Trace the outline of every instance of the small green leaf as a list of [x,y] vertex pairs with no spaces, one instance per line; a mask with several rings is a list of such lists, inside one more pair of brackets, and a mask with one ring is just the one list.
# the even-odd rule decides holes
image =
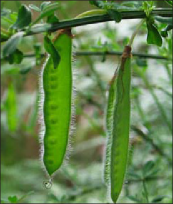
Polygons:
[[167,4],[168,3],[171,7],[172,5],[172,1],[170,0],[165,0]]
[[152,1],[143,1],[142,6],[142,8],[146,14],[147,17],[149,17],[152,10],[153,10],[154,6],[154,2]]
[[58,7],[57,3],[53,3],[55,4],[51,4],[47,7],[45,7],[47,8],[43,10],[37,19],[33,22],[32,23],[31,25],[34,25],[35,24],[45,17],[47,17],[53,14],[54,14],[54,12],[58,9],[59,5]]
[[166,37],[168,37],[168,31],[172,30],[173,28],[173,26],[171,25],[167,25],[166,28],[161,31],[161,36],[165,38]]
[[1,41],[6,40],[9,38],[10,34],[9,32],[2,28],[1,29]]
[[141,203],[141,200],[134,196],[126,196],[131,200],[135,202],[140,203]]
[[18,199],[17,196],[9,196],[8,199],[11,203],[17,203]]
[[20,64],[23,59],[23,54],[20,50],[16,49],[14,52],[7,57],[6,56],[6,60],[10,63],[8,64]]
[[120,22],[122,18],[121,13],[115,10],[111,9],[109,9],[108,12],[109,16],[113,18],[116,22]]
[[142,170],[143,175],[143,179],[152,178],[150,177],[155,177],[159,170],[159,168],[158,170],[155,166],[155,163],[152,161],[148,161],[144,166]]
[[153,161],[148,161],[144,166],[142,170],[144,173],[148,173],[147,172],[152,170],[154,168],[155,164]]
[[136,59],[136,64],[141,67],[143,67],[147,66],[147,60],[144,58],[140,58],[140,57]]
[[6,42],[6,43],[3,48],[2,53],[3,51],[3,57],[4,57],[8,56],[14,52],[21,41],[23,37],[24,33],[25,32],[19,32],[15,34]]
[[161,46],[162,44],[162,39],[160,34],[154,24],[148,23],[147,24],[147,28],[148,32],[147,37],[147,43],[150,44],[154,44],[158,46]]
[[22,5],[18,12],[18,15],[17,20],[12,26],[13,29],[21,29],[27,26],[31,23],[31,12],[29,8],[25,5]]
[[156,16],[153,18],[159,22],[164,23],[171,25],[173,25],[173,21],[172,17],[166,17]]
[[50,24],[54,23],[58,23],[59,21],[59,20],[54,14],[50,16],[48,16],[47,21],[47,23],[51,23]]
[[9,16],[9,15],[11,12],[11,10],[4,8],[1,10],[1,17],[5,16]]
[[50,39],[46,36],[44,38],[44,47],[46,51],[50,54],[53,60],[54,64],[54,68],[56,69],[59,64],[60,60],[61,59],[59,54],[58,52],[52,43]]
[[89,1],[90,4],[95,6],[99,8],[103,8],[102,7],[104,3],[104,2],[97,0],[92,0],[94,1]]
[[141,175],[140,175],[136,172],[129,172],[128,175],[131,179],[141,179]]
[[23,75],[28,73],[33,67],[29,65],[29,66],[24,67],[21,69],[20,70],[20,74],[24,74]]
[[51,4],[50,0],[49,2],[42,2],[40,6],[40,10],[42,11],[50,4]]
[[168,32],[164,30],[161,31],[161,36],[165,38],[168,37]]
[[30,4],[29,7],[31,9],[38,12],[41,12],[40,8],[33,4]]
[[18,13],[14,12],[12,13],[11,13],[7,16],[3,16],[1,19],[1,26],[3,26],[5,28],[10,28],[10,26],[11,26],[16,22],[17,18],[17,14]]
[[46,5],[42,11],[42,12],[46,12],[45,11],[53,8],[54,7],[58,8],[58,3],[56,2],[54,3],[53,3]]
[[162,201],[166,196],[162,195],[164,196],[160,196],[160,195],[156,197],[150,202],[153,203],[157,203]]

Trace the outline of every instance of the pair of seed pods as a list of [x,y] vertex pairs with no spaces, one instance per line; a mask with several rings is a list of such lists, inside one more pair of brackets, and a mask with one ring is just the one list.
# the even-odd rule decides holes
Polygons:
[[[42,124],[43,132],[43,160],[47,173],[51,176],[61,167],[66,154],[68,145],[72,119],[73,76],[72,71],[72,37],[67,30],[62,30],[53,42],[55,49],[57,49],[61,59],[57,68],[54,67],[53,59],[49,56],[43,68],[42,79],[43,102],[41,106],[43,115],[43,126]],[[116,202],[121,191],[123,183],[126,167],[128,151],[130,116],[130,91],[131,71],[130,67],[131,51],[131,47],[126,45],[122,56],[120,65],[110,83],[106,113],[106,130],[108,139],[107,142],[104,173],[105,182],[111,189],[111,197],[114,202]]]

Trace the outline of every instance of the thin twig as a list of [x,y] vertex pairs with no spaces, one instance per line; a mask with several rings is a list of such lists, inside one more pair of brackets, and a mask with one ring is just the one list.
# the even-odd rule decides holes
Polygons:
[[141,130],[135,126],[132,125],[131,127],[133,131],[134,131],[146,141],[151,144],[151,145],[158,153],[159,154],[165,158],[166,158],[169,163],[170,164],[171,164],[171,160],[163,151],[158,145],[154,143],[152,138],[151,138]]
[[135,38],[141,27],[145,21],[145,19],[141,20],[141,21],[137,26],[137,27],[131,37],[130,41],[129,42],[129,46],[133,47],[132,46],[133,42]]
[[[114,51],[79,51],[75,53],[77,57],[78,56],[97,56],[110,55],[115,56],[113,55],[121,56],[122,54],[122,52]],[[170,58],[163,56],[155,55],[151,54],[147,54],[132,52],[132,55],[136,57],[146,58],[151,59],[160,59],[167,60]]]
[[157,95],[155,93],[152,86],[151,85],[147,77],[138,67],[134,67],[135,71],[139,74],[143,81],[149,92],[153,98],[153,99],[157,106],[159,111],[160,111],[161,114],[164,121],[168,128],[171,133],[172,133],[172,125],[168,118],[166,113],[164,109],[162,104],[160,102]]
[[[116,51],[76,51],[78,52],[74,52],[74,55],[79,57],[84,56],[102,56],[106,55],[111,56],[121,56],[122,54],[122,52]],[[135,57],[150,59],[154,59],[169,60],[169,58],[164,56],[155,55],[151,54],[147,54],[132,52],[132,55]],[[31,58],[35,57],[35,54],[33,53],[29,54],[25,54],[24,57],[25,58]],[[39,55],[42,57],[43,57],[46,55],[42,53],[42,54]],[[3,58],[0,60],[4,60]]]

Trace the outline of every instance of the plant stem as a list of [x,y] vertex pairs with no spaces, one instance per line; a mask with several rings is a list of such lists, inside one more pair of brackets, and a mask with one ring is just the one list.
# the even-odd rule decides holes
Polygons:
[[151,85],[150,87],[150,85],[147,78],[145,76],[143,79],[145,84],[146,84],[147,87],[155,102],[157,106],[160,111],[160,113],[161,113],[164,120],[167,125],[167,126],[171,133],[172,133],[172,126],[168,119],[164,109],[163,108],[163,107],[159,101],[159,100],[152,87]]
[[[121,56],[122,54],[122,52],[116,51],[78,51],[73,53],[75,54],[73,55],[78,56],[99,56],[108,55],[112,56],[116,55],[117,56]],[[138,53],[132,52],[132,55],[135,57],[144,58],[151,59],[155,59],[168,60],[170,59],[164,56],[160,56],[158,55],[148,54]],[[35,54],[33,53],[29,54],[24,55],[24,58],[30,58],[35,57]],[[46,56],[42,53],[41,56],[42,57]],[[1,60],[4,60],[2,57]]]
[[[88,56],[85,56],[84,54],[87,64],[88,64],[91,71],[97,83],[98,88],[100,89],[101,94],[103,98],[103,103],[101,104],[104,104],[106,99],[105,94],[105,90],[103,86],[102,82],[98,73],[95,69],[94,66],[93,60],[90,60],[92,59]],[[78,39],[78,42],[80,46],[82,44],[80,39]]]
[[132,130],[136,132],[141,138],[142,136],[142,139],[149,143],[153,148],[154,149],[156,150],[159,155],[163,156],[163,158],[165,158],[169,164],[170,165],[172,165],[171,158],[168,157],[168,155],[166,155],[163,151],[161,147],[160,147],[156,144],[154,142],[151,136],[147,134],[146,134],[141,130],[137,127],[135,126],[131,126]]
[[136,107],[141,118],[144,123],[144,125],[148,128],[146,129],[151,129],[151,126],[147,120],[146,117],[145,113],[144,113],[140,103],[139,97],[138,96],[134,99],[136,106]]
[[[122,54],[122,52],[116,51],[78,51],[74,54],[77,56],[97,56],[110,55],[115,56],[113,55],[121,56]],[[164,56],[155,55],[151,54],[147,54],[132,52],[132,55],[138,57],[150,59],[159,59],[168,60],[168,58]]]
[[[83,26],[85,25],[98,23],[110,21],[114,21],[114,19],[110,16],[107,14],[103,14],[105,15],[100,15],[88,17],[86,17],[79,19],[74,19],[63,21],[53,24],[38,24],[30,28],[29,32],[26,32],[25,36],[27,36],[45,32],[54,32],[60,29],[73,28],[71,27]],[[121,11],[122,19],[139,19],[146,18],[146,15],[144,11],[138,10],[140,11]],[[156,9],[151,12],[151,15],[161,16],[166,17],[171,17],[173,16],[172,11],[172,9]],[[6,41],[6,39],[2,39],[1,42]]]
[[105,94],[105,89],[103,85],[99,75],[97,71],[95,70],[93,62],[90,57],[86,56],[85,58],[86,58],[88,65],[89,65],[92,72],[96,80],[98,87],[100,90],[101,94],[103,98],[103,103],[101,104],[104,104],[106,99]]
[[143,179],[142,184],[143,182],[143,187],[146,199],[147,203],[149,203],[148,193],[145,181]]
[[145,85],[153,98],[161,114],[164,121],[171,133],[172,133],[172,125],[169,121],[166,114],[164,109],[161,103],[160,103],[158,98],[154,91],[152,86],[150,84],[148,79],[142,71],[137,68],[134,67],[137,72],[141,77],[142,78]]
[[131,48],[134,40],[134,39],[139,31],[141,27],[145,21],[145,19],[141,20],[141,21],[138,25],[136,29],[132,35],[132,36],[129,42],[129,46],[131,46]]
[[165,68],[169,79],[172,84],[172,76],[171,72],[167,63],[164,63]]

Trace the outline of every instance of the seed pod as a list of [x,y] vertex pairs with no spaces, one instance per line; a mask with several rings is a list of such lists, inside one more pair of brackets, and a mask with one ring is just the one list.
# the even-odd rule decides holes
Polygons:
[[[128,154],[129,135],[130,117],[130,95],[131,73],[130,63],[131,61],[131,46],[126,46],[123,53],[118,71],[116,75],[116,80],[114,80],[109,90],[109,95],[108,104],[107,115],[106,125],[108,133],[109,138],[107,144],[106,161],[107,165],[105,173],[105,177],[108,182],[110,186],[111,192],[111,197],[115,204],[117,200],[121,191],[125,174]],[[113,110],[113,116],[108,112]],[[108,176],[109,173],[109,178]]]
[[46,62],[44,67],[42,76],[43,100],[43,115],[44,123],[42,124],[43,132],[43,160],[45,167],[47,171],[50,176],[58,170],[61,166],[63,162],[66,152],[69,139],[71,121],[72,109],[72,68],[71,64],[72,60],[72,38],[70,30],[61,30],[53,43],[54,47],[58,52],[61,59],[57,67],[54,67],[53,57],[49,56]]
[[5,105],[6,106],[7,116],[7,122],[9,130],[12,132],[16,131],[17,127],[17,107],[16,94],[13,83],[11,81],[8,87],[7,97]]
[[105,155],[104,170],[104,181],[107,186],[111,185],[110,184],[110,168],[111,152],[112,136],[113,124],[113,120],[114,106],[116,94],[116,71],[112,79],[109,84],[108,95],[106,110],[105,120],[106,128],[105,126],[107,137],[107,142]]
[[118,73],[116,89],[116,98],[113,122],[113,136],[111,152],[111,196],[113,201],[116,202],[121,191],[125,174],[128,154],[129,137],[130,117],[130,97],[131,75],[131,65],[130,67],[131,59],[131,47],[127,46],[126,46],[123,54],[122,57],[121,64]]

